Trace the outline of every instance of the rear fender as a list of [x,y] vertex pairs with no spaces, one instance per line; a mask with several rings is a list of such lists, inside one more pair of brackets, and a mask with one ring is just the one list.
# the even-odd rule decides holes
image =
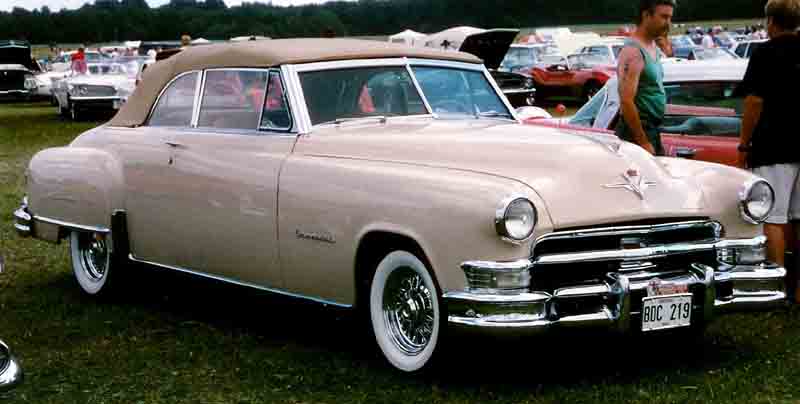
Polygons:
[[[29,165],[27,175],[27,186],[29,209],[36,224],[42,227],[56,223],[62,228],[96,228],[102,231],[110,229],[111,215],[115,210],[124,209],[123,202],[124,183],[121,166],[115,156],[106,151],[91,148],[69,147],[45,149],[34,156]],[[59,234],[55,236],[56,240],[50,234],[50,241],[58,241]],[[63,232],[58,233],[63,237]]]

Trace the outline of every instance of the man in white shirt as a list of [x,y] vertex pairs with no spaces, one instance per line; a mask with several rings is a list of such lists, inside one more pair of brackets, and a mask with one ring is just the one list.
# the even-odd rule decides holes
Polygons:
[[711,30],[710,30],[703,36],[701,44],[705,48],[714,48],[715,44],[713,38],[711,34]]

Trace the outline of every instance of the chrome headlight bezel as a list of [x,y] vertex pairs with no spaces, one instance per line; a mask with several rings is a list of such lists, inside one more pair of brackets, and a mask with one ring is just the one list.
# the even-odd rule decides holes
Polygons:
[[37,88],[37,82],[35,76],[28,74],[24,76],[24,88],[28,90],[34,89]]
[[[761,178],[755,178],[745,183],[739,193],[739,207],[742,218],[747,222],[753,224],[761,224],[767,219],[774,208],[775,202],[775,195],[773,187],[765,180]],[[750,203],[754,202],[754,191],[765,186],[769,196],[769,206],[763,215],[759,215],[755,214],[750,206]]]
[[[518,195],[512,195],[502,200],[498,206],[495,213],[495,228],[498,234],[504,240],[516,244],[523,243],[532,237],[535,228],[538,221],[538,213],[534,204],[528,198]],[[509,225],[509,220],[515,219],[511,215],[516,213],[516,215],[521,214],[528,219],[522,219],[523,229],[515,229]]]

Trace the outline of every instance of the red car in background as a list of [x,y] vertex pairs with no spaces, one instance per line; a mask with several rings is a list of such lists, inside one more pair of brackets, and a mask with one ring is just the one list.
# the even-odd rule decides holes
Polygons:
[[[690,158],[729,165],[736,165],[743,99],[735,90],[742,79],[747,66],[746,61],[694,61],[664,63],[665,75],[664,83],[668,102],[664,124],[661,129],[664,148],[667,156]],[[619,96],[616,78],[610,80],[593,98],[569,118],[529,118],[525,123],[612,134],[619,119]]]
[[537,100],[546,100],[553,101],[566,98],[573,99],[578,99],[584,102],[592,98],[606,83],[612,77],[616,75],[616,66],[607,58],[597,54],[589,53],[569,55],[558,63],[547,66],[538,65],[534,66],[527,71],[518,71],[532,76],[537,92]]

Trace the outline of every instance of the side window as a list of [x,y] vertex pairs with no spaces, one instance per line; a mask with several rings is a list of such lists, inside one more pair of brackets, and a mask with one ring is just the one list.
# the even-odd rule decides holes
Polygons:
[[735,83],[723,82],[701,82],[699,83],[685,83],[666,85],[665,89],[667,94],[667,113],[663,129],[664,133],[678,133],[688,135],[719,136],[724,137],[738,137],[741,123],[740,115],[743,109],[743,100],[741,96],[735,93]]
[[263,104],[268,75],[268,71],[240,70],[229,70],[210,70],[206,72],[204,88],[198,119],[198,127],[203,128],[236,129],[257,130],[261,108]]
[[285,93],[279,72],[274,71],[269,73],[269,80],[266,97],[263,104],[263,111],[260,124],[260,129],[273,130],[289,130],[292,125],[291,115],[289,110]]
[[182,76],[173,81],[169,86],[162,94],[151,115],[148,125],[153,126],[182,126],[187,127],[191,125],[195,92],[197,81],[200,73],[194,72]]
[[743,43],[744,44],[740,44],[736,47],[735,52],[739,57],[745,57],[747,48],[747,44]]

